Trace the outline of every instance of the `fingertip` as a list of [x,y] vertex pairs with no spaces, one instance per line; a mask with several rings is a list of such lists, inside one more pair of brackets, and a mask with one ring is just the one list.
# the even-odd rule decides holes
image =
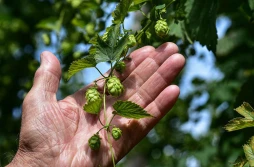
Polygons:
[[169,42],[165,42],[167,43],[164,43],[157,48],[156,50],[157,52],[161,52],[167,50],[168,50],[172,53],[177,53],[179,51],[178,47],[175,43]]
[[185,63],[185,58],[182,54],[176,53],[174,54],[170,57],[170,58],[173,63],[171,63],[178,67],[182,69],[184,67]]
[[166,90],[167,88],[169,93],[170,91],[170,94],[174,94],[177,98],[180,94],[180,88],[176,85],[171,85],[166,88]]
[[43,68],[43,70],[46,70],[52,73],[60,79],[61,75],[61,68],[60,63],[56,56],[52,53],[48,51],[43,51],[40,56],[41,61],[41,65]]

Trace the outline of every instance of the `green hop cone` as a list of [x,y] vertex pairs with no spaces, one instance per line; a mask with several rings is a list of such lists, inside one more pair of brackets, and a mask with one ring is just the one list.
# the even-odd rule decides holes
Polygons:
[[119,128],[115,127],[113,128],[112,129],[112,137],[116,140],[120,139],[120,138],[122,135],[122,130]]
[[126,66],[125,62],[121,61],[119,61],[115,66],[116,71],[120,72],[120,73],[124,72],[124,71],[126,67]]
[[116,97],[121,95],[123,93],[124,89],[124,88],[120,81],[117,77],[113,76],[108,79],[106,84],[107,88],[109,94]]
[[137,42],[136,41],[135,36],[132,34],[128,36],[128,46],[131,47],[135,46]]
[[101,99],[101,96],[97,89],[94,87],[90,87],[92,88],[88,88],[86,92],[85,97],[87,101],[87,103],[96,101]]
[[100,141],[101,139],[98,134],[95,134],[91,137],[90,138],[88,141],[89,145],[92,150],[98,150],[100,147],[101,142]]
[[155,28],[154,26],[155,30],[155,31],[157,35],[158,36],[162,38],[168,35],[169,29],[169,28],[165,20],[161,19],[163,20],[158,20],[156,23]]

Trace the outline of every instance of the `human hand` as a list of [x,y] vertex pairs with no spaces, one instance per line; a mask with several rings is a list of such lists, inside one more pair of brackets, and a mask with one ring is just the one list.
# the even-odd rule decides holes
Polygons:
[[[83,111],[83,106],[85,103],[85,92],[89,85],[62,100],[57,101],[56,96],[61,75],[61,71],[60,64],[56,57],[50,52],[43,52],[41,55],[41,65],[35,74],[33,87],[24,99],[22,111],[22,120],[18,151],[9,166],[84,166],[89,167],[96,166],[112,166],[112,161],[106,134],[104,131],[100,133],[100,137],[103,138],[99,151],[92,151],[88,145],[88,139],[101,128],[101,124],[97,121],[98,117]],[[174,85],[170,85],[174,79],[184,66],[185,60],[183,56],[177,53],[178,50],[176,45],[172,43],[165,43],[156,49],[150,46],[147,46],[137,50],[130,54],[131,60],[127,62],[125,72],[119,76],[122,81],[125,88],[125,93],[119,99],[132,101],[138,104],[142,107],[155,118],[145,118],[138,120],[134,120],[116,116],[112,123],[123,130],[123,136],[118,140],[113,142],[113,149],[115,153],[115,158],[117,162],[130,151],[156,124],[171,108],[175,103],[179,94],[179,88]],[[108,109],[107,112],[110,115],[112,111],[110,96],[107,102]],[[104,121],[102,111],[100,120]]]

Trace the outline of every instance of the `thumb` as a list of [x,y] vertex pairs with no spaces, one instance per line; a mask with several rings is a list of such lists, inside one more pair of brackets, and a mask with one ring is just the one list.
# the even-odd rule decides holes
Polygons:
[[60,79],[61,75],[61,69],[60,64],[58,60],[55,55],[54,56],[51,52],[45,51],[41,53],[41,64],[37,71],[36,72],[34,77],[34,81],[33,86],[29,93],[34,99],[40,100],[40,102],[50,101],[52,100],[56,100],[56,93],[58,89]]

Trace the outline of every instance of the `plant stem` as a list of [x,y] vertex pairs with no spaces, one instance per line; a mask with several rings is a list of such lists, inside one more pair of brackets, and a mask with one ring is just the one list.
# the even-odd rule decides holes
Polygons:
[[103,95],[103,99],[104,113],[104,119],[107,126],[107,122],[106,109],[106,80],[104,84]]
[[104,127],[104,125],[100,119],[100,114],[98,114],[98,119],[101,125]]
[[108,124],[107,125],[107,126],[111,126],[110,125],[112,121],[115,116],[115,115],[114,113],[110,120]]
[[101,75],[102,76],[105,78],[106,78],[96,66],[95,67],[97,70]]
[[108,130],[107,132],[108,142],[110,146],[110,150],[112,158],[113,166],[114,167],[116,166],[115,163],[114,153],[111,140],[110,139],[110,134]]

